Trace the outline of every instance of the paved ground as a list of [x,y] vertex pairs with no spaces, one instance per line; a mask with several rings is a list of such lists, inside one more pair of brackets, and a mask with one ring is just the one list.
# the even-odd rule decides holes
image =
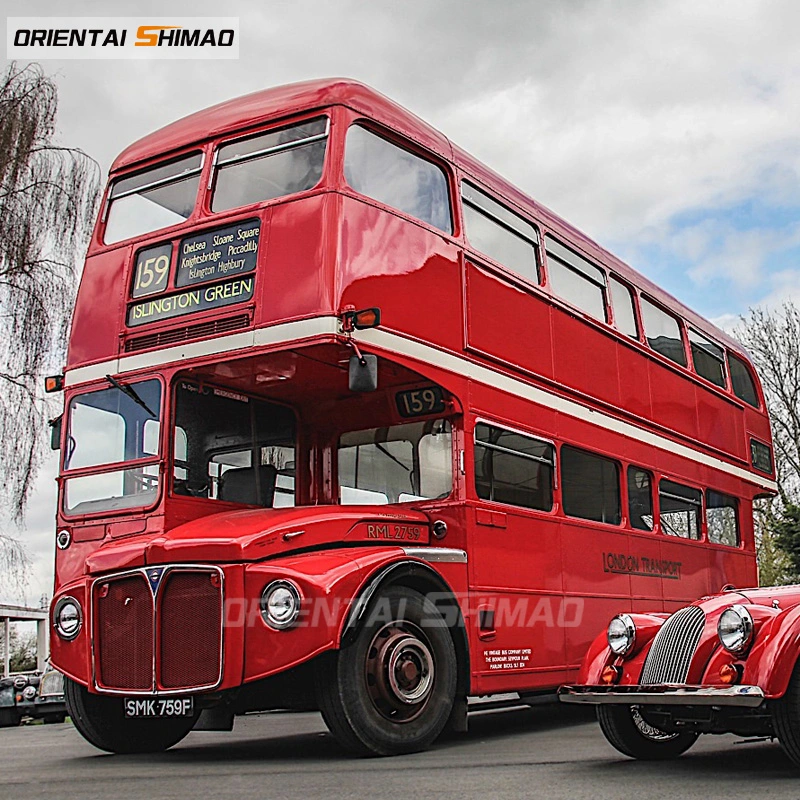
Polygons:
[[793,771],[776,743],[741,743],[735,736],[705,737],[688,753],[672,763],[650,764],[626,760],[608,746],[586,710],[549,706],[472,716],[470,733],[441,742],[426,753],[387,759],[355,759],[347,756],[327,733],[318,714],[266,714],[237,719],[234,733],[192,733],[178,746],[159,756],[108,756],[88,746],[70,724],[0,730],[0,799],[11,800],[38,798],[105,800],[176,798],[245,800],[249,798],[400,798],[404,800],[482,798],[490,799],[535,797],[602,800],[675,798],[773,800],[800,796],[800,772]]

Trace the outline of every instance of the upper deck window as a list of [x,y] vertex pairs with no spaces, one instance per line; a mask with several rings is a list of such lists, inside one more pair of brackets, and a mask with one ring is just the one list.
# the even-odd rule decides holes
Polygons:
[[628,286],[611,275],[609,283],[612,299],[614,315],[614,326],[622,333],[634,339],[638,339],[638,329],[637,325],[632,291]]
[[731,378],[731,383],[734,394],[740,399],[758,409],[759,403],[754,381],[748,368],[742,360],[731,353],[728,353],[728,361]]
[[216,177],[211,205],[214,213],[280,197],[311,189],[318,183],[322,175],[328,136],[328,117],[320,117],[302,123],[278,129],[253,137],[238,140],[220,147],[216,155]]
[[605,298],[606,277],[604,272],[576,253],[547,236],[546,243],[550,284],[555,294],[599,320],[607,321]]
[[537,252],[539,241],[538,232],[534,226],[469,183],[462,182],[461,188],[465,229],[468,240],[474,247],[533,283],[540,282],[537,259]]
[[196,153],[113,182],[109,195],[104,242],[110,244],[184,222],[190,215],[195,207],[203,157],[201,153]]
[[687,363],[678,320],[642,296],[641,301],[641,308],[645,334],[648,343],[652,349],[669,359],[685,367]]
[[392,143],[359,125],[352,125],[347,134],[344,169],[347,182],[354,190],[448,233],[452,233],[452,223],[446,175],[442,169],[430,162]]
[[720,387],[724,387],[726,382],[725,373],[723,348],[690,327],[689,332],[689,339],[695,371],[700,375]]

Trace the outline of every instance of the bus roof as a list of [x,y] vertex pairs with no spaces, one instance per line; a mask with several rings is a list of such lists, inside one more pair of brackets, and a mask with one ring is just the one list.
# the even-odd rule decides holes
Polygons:
[[266,89],[226,101],[191,114],[149,134],[130,145],[116,159],[110,168],[112,173],[190,145],[259,126],[299,112],[339,105],[346,106],[386,125],[453,163],[522,209],[535,209],[540,219],[554,231],[561,232],[596,258],[614,268],[620,276],[682,316],[690,324],[722,341],[735,351],[748,356],[742,345],[611,253],[565,220],[524,193],[508,180],[453,143],[442,133],[419,117],[367,85],[349,78],[329,78],[295,83]]

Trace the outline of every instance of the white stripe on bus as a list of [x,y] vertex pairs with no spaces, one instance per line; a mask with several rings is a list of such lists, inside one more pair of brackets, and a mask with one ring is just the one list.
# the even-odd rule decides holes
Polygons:
[[[378,328],[355,332],[359,341],[436,366],[576,418],[748,481],[771,491],[777,491],[777,483],[767,478],[597,410],[453,354],[389,331]],[[340,333],[338,318],[325,316],[291,322],[203,341],[187,343],[174,347],[127,356],[68,371],[65,376],[65,385],[72,386],[99,379],[108,374],[117,375],[186,360],[275,344],[287,344],[322,335],[334,335]]]

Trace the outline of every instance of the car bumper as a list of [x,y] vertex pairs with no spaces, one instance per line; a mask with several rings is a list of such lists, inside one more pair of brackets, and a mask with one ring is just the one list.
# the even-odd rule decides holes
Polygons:
[[765,697],[763,690],[756,686],[743,686],[715,687],[682,685],[642,686],[593,686],[562,686],[559,691],[559,699],[566,703],[579,703],[595,705],[613,704],[630,705],[665,705],[758,707],[764,703]]

